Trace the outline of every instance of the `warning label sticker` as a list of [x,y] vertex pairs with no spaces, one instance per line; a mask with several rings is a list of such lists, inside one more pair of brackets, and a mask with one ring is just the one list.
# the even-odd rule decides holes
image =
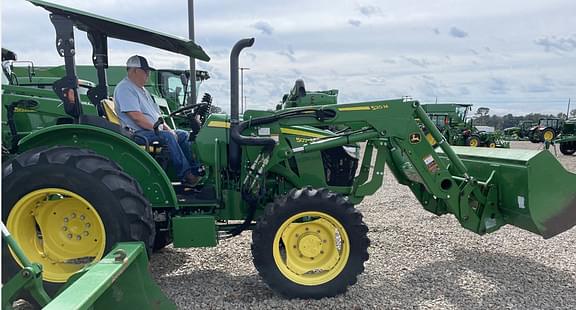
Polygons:
[[430,172],[434,173],[439,170],[438,165],[435,161],[432,155],[429,155],[423,159],[425,164]]

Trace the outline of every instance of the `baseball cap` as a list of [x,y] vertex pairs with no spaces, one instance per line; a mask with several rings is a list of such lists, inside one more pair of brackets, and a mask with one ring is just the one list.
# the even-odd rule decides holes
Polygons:
[[154,70],[154,68],[150,67],[148,61],[142,56],[136,55],[134,55],[129,58],[128,59],[126,63],[127,68],[139,68],[145,70]]

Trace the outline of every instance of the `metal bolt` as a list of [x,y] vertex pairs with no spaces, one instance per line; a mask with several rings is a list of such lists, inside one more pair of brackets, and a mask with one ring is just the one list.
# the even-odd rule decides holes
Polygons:
[[304,229],[307,231],[310,229],[307,227]]
[[76,239],[79,240],[81,240],[81,236],[79,235],[77,235]]
[[64,222],[68,222],[70,220],[66,217],[62,220],[64,220]]
[[320,230],[317,230],[317,233],[320,233]]
[[324,251],[320,251],[320,254],[324,254]]
[[302,258],[303,256],[303,254],[301,254],[298,256]]
[[298,236],[299,238],[299,234],[295,234],[296,239]]
[[84,236],[88,236],[89,234],[89,232],[88,231],[84,231],[83,234]]
[[71,49],[70,52],[73,56],[75,53],[75,49]]
[[91,223],[86,223],[85,226],[85,228],[89,229],[91,225],[89,224]]
[[72,213],[70,217],[73,219],[76,218],[76,214],[74,213]]
[[327,240],[323,240],[323,243],[327,243]]
[[64,54],[64,49],[60,49],[59,52],[60,54]]
[[29,270],[23,269],[21,273],[22,277],[26,278],[30,277],[31,273],[30,274]]
[[314,257],[310,257],[311,260],[314,260]]
[[295,245],[292,247],[295,249],[298,247]]
[[85,220],[85,216],[84,215],[80,215],[80,220],[83,220],[81,221]]
[[69,239],[71,239],[73,235],[72,234],[68,234],[67,237]]
[[62,229],[63,231],[67,231],[67,227],[65,226],[63,226]]
[[69,41],[70,44],[73,44],[74,43],[74,39],[72,38],[70,38]]

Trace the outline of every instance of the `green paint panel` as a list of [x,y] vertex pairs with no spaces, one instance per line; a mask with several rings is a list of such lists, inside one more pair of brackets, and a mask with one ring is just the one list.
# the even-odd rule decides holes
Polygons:
[[481,181],[486,180],[494,170],[495,172],[495,183],[498,189],[498,208],[506,222],[541,235],[548,238],[573,226],[576,215],[576,174],[566,171],[550,152],[518,149],[490,149],[459,147],[453,147],[457,155],[461,158],[468,169],[470,175]]
[[149,272],[147,255],[143,243],[139,242],[118,243],[113,250],[98,263],[80,272],[81,276],[70,280],[65,290],[61,293],[44,309],[51,310],[74,309],[139,309],[143,310],[150,309],[176,309],[175,305],[164,295],[159,287],[153,280]]
[[199,247],[212,247],[217,245],[215,218],[212,216],[201,215],[197,216],[192,216],[176,217],[172,219],[173,239],[173,244],[176,248]]

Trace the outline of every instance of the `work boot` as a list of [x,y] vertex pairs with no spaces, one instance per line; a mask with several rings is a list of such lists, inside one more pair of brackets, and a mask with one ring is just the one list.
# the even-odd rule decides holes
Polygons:
[[196,187],[201,179],[201,177],[199,176],[193,175],[193,174],[189,172],[186,176],[182,184],[184,187],[188,187],[191,188]]

